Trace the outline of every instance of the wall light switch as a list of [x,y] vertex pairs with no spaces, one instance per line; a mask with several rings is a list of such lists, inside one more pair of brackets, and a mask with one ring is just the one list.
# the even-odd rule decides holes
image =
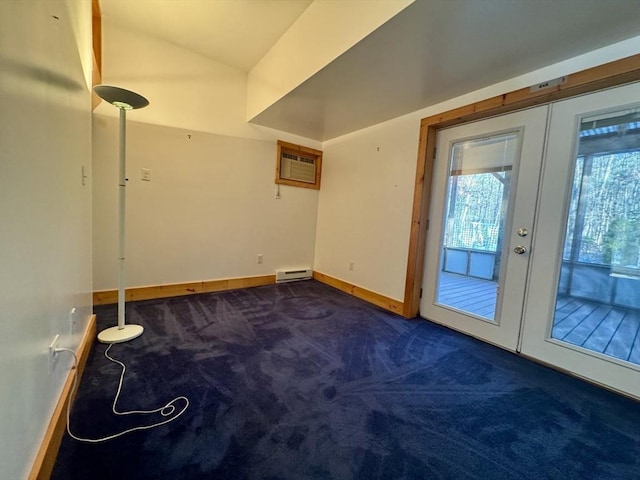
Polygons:
[[141,180],[144,181],[151,181],[151,170],[146,168],[142,168],[141,171]]

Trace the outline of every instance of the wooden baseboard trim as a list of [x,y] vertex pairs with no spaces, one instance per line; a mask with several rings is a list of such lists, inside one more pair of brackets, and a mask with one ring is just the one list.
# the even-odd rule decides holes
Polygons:
[[377,306],[397,314],[403,315],[404,307],[404,303],[391,298],[347,282],[316,271],[313,271],[313,278],[318,281],[338,289],[344,292]]
[[[171,297],[196,294],[222,291],[268,285],[275,283],[275,275],[268,275],[264,276],[247,277],[205,281],[163,285],[129,288],[125,290],[125,298],[127,302]],[[105,290],[93,292],[93,301],[94,305],[104,305],[117,303],[118,299],[118,294],[117,290]]]
[[[132,301],[167,298],[179,296],[222,291],[269,285],[275,283],[275,275],[265,275],[267,276],[248,277],[185,283],[129,288],[125,290],[125,298],[127,302]],[[402,302],[319,272],[313,271],[314,279],[375,305],[397,314],[403,315],[404,306]],[[117,290],[94,291],[93,296],[94,305],[105,305],[117,303]]]
[[[73,403],[72,391],[74,376],[74,370],[70,371],[50,421],[41,445],[28,478],[30,480],[46,480],[50,478],[66,428],[66,419],[67,406],[69,402]],[[92,315],[88,322],[76,354],[78,359],[77,374],[80,380],[96,335],[96,316]]]

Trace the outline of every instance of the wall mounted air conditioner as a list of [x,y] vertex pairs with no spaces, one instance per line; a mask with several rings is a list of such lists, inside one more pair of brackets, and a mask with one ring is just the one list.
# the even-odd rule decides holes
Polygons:
[[298,155],[292,153],[284,152],[283,151],[281,161],[281,170],[280,174],[281,178],[288,180],[292,180],[314,184],[316,181],[316,161],[315,157]]
[[322,151],[278,140],[277,145],[276,174],[275,183],[292,186],[320,190],[322,158]]
[[311,279],[313,273],[312,269],[291,269],[289,270],[276,270],[276,283],[280,283]]

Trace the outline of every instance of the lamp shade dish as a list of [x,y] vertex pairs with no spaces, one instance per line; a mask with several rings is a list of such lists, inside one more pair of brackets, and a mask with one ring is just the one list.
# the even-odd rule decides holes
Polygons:
[[106,85],[99,85],[94,87],[95,93],[104,100],[119,108],[127,110],[137,109],[145,107],[149,105],[149,101],[144,97],[134,92],[118,87]]

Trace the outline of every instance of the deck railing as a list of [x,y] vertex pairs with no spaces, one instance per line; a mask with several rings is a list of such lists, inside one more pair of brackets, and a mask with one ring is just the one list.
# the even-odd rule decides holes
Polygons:
[[633,269],[620,269],[611,266],[578,262],[563,261],[558,293],[570,296],[627,308],[640,309],[640,272]]
[[472,277],[490,280],[494,280],[494,273],[496,265],[496,252],[492,251],[469,249],[445,247],[443,250],[442,263],[442,270],[449,273],[454,273]]
[[[577,262],[563,261],[558,291],[559,294],[626,308],[640,309],[640,270],[627,268],[623,269],[606,265]],[[441,271],[482,279],[493,280],[497,279],[496,268],[496,252],[481,250],[445,247],[443,251]]]

